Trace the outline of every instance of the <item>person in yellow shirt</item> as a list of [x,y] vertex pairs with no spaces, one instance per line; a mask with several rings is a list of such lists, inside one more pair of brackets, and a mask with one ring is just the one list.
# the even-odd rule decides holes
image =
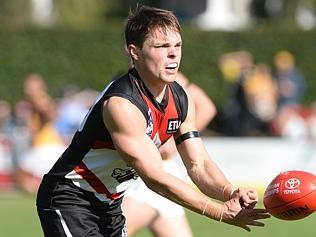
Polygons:
[[17,162],[17,166],[15,170],[15,180],[18,188],[27,193],[35,195],[37,191],[43,176],[46,173],[61,154],[65,148],[65,145],[61,137],[58,133],[54,126],[55,119],[57,118],[57,106],[55,102],[48,93],[46,84],[40,74],[29,74],[24,81],[24,94],[26,99],[30,104],[33,112],[27,122],[28,127],[31,133],[32,139],[29,149],[24,153],[19,155]]

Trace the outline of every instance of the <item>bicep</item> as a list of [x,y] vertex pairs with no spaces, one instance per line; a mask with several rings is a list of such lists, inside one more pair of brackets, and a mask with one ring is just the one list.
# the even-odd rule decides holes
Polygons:
[[[145,181],[149,174],[154,175],[161,166],[161,158],[158,150],[145,132],[146,128],[146,120],[140,111],[130,102],[124,98],[116,97],[111,97],[104,103],[103,112],[103,120],[112,137],[113,143],[117,151],[125,162],[136,170],[137,172]],[[157,171],[153,170],[158,167]],[[128,114],[128,117],[125,115]]]

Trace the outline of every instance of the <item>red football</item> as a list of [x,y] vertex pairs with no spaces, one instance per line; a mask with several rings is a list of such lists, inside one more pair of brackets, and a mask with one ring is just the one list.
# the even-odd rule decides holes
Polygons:
[[276,176],[268,186],[265,191],[263,201],[265,207],[268,212],[275,217],[285,220],[296,220],[301,219],[313,213],[316,209],[316,176],[308,172],[302,171],[293,170],[289,171],[283,172]]

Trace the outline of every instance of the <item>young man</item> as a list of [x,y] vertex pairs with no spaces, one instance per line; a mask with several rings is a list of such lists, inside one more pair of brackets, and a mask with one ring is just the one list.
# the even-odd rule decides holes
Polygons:
[[[183,89],[174,81],[180,64],[182,43],[179,24],[175,16],[169,11],[148,7],[141,7],[129,15],[125,28],[126,46],[135,66],[127,74],[109,84],[95,101],[69,146],[43,180],[37,195],[37,209],[45,236],[127,236],[125,228],[125,219],[122,214],[121,205],[124,192],[139,176],[150,189],[183,206],[212,219],[235,225],[250,231],[249,225],[264,226],[257,220],[269,217],[265,210],[253,208],[259,197],[253,189],[234,189],[217,165],[210,159],[196,130],[194,105]],[[202,192],[196,191],[189,185],[163,170],[161,158],[158,148],[174,135],[178,150],[192,180]],[[212,201],[210,198],[222,200],[223,204]]]
[[[165,198],[149,189],[140,178],[128,189],[124,196],[122,207],[123,207],[123,213],[127,220],[127,231],[129,236],[133,236],[137,232],[147,226],[151,232],[157,237],[169,237],[173,236],[192,237],[193,234],[185,215],[185,212],[183,207]],[[195,103],[196,121],[196,127],[198,131],[204,130],[217,113],[216,108],[213,102],[201,88],[195,84],[191,82],[179,71],[176,78],[176,82],[180,84],[192,98]],[[176,153],[176,147],[173,139],[171,138],[163,145],[159,149],[163,162],[163,167],[165,171],[176,176],[176,177],[183,178],[177,163],[175,161],[174,156]],[[138,213],[137,215],[133,214],[136,212]],[[143,210],[140,212],[137,210]]]

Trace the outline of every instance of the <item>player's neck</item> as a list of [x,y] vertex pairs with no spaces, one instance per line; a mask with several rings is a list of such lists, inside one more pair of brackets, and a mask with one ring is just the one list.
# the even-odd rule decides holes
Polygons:
[[151,76],[144,74],[139,73],[141,79],[145,85],[146,87],[156,100],[156,101],[160,103],[162,100],[164,96],[165,91],[167,84],[167,83],[163,81],[158,78],[154,78]]
[[143,81],[145,85],[150,92],[153,96],[157,102],[161,103],[161,102],[163,98],[165,93],[165,89],[167,85],[166,83],[151,83],[151,81],[149,81],[149,82],[145,80]]

